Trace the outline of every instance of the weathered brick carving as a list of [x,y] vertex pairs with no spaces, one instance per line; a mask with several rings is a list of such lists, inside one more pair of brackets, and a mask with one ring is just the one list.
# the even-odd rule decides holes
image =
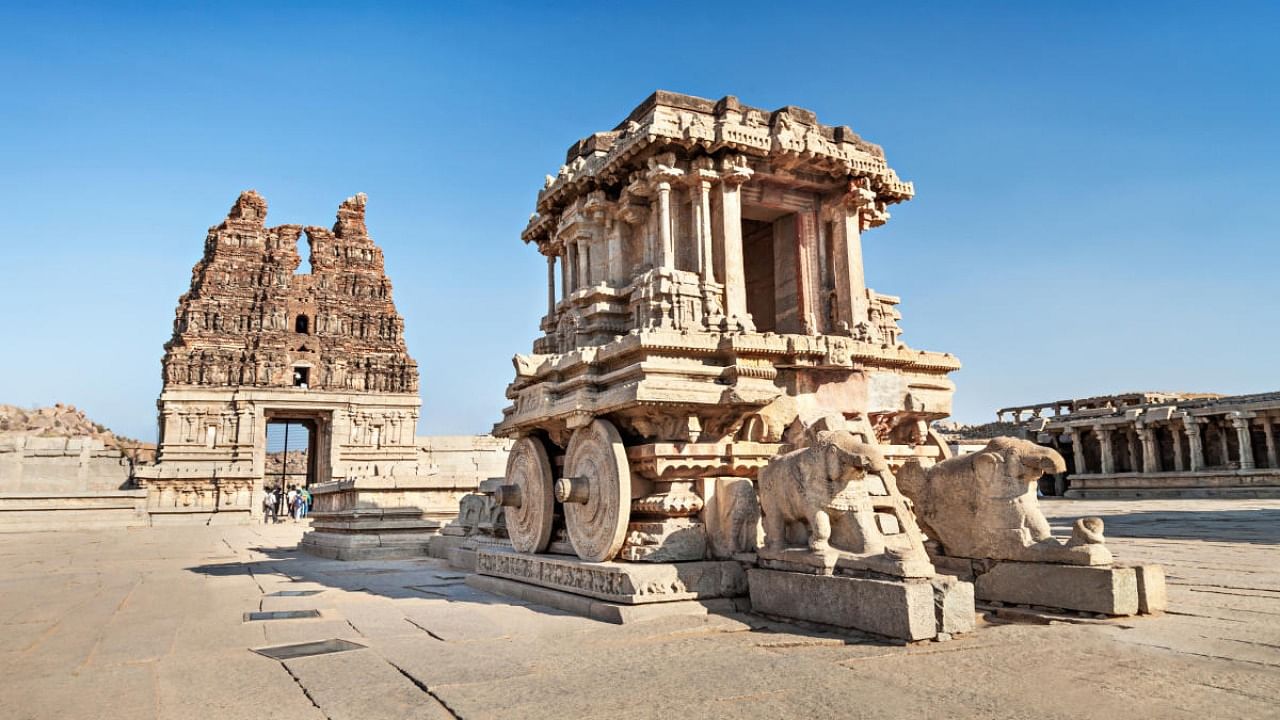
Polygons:
[[[362,193],[342,202],[333,229],[292,225],[265,227],[267,203],[252,189],[241,194],[224,222],[209,229],[203,257],[193,269],[191,289],[179,299],[172,339],[166,344],[163,368],[165,386],[202,386],[307,387],[315,389],[364,392],[416,393],[418,389],[417,365],[408,355],[403,338],[404,322],[395,310],[381,252],[368,235],[364,220],[366,199]],[[304,232],[310,245],[311,274],[296,274],[302,261],[297,247]]]

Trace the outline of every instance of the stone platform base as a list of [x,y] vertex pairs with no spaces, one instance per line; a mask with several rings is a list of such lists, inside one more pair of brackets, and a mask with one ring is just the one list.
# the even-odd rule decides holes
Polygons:
[[705,600],[687,600],[634,605],[602,601],[581,595],[502,578],[483,575],[469,575],[466,584],[477,589],[561,610],[602,622],[621,624],[670,616],[699,616],[715,613],[747,612],[751,606],[746,598],[721,598]]
[[751,605],[754,612],[842,628],[858,630],[909,641],[932,639],[939,636],[972,631],[975,623],[973,585],[953,579],[935,579],[887,580],[838,576],[829,576],[751,568],[749,575]]
[[334,533],[313,529],[305,534],[299,544],[299,549],[316,556],[336,560],[386,560],[416,558],[427,556],[431,536],[428,532],[420,533],[378,533],[374,532],[354,533]]
[[475,554],[477,573],[484,576],[499,577],[607,602],[628,605],[738,597],[747,594],[746,574],[741,564],[735,561],[706,561],[671,563],[653,563],[587,562],[574,557],[550,555],[528,555],[502,549],[478,549]]
[[205,525],[244,525],[258,521],[247,508],[225,509],[214,511],[204,508],[191,508],[166,509],[148,508],[149,524],[154,527]]
[[1070,486],[1064,497],[1075,499],[1183,498],[1188,499],[1223,498],[1249,499],[1280,498],[1280,472],[1272,469],[1233,470],[1224,469],[1189,472],[1087,474],[1069,476]]
[[62,493],[0,493],[0,533],[69,530],[93,530],[115,528],[144,527],[148,525],[145,490]]
[[951,559],[936,561],[940,569],[960,569],[959,577],[965,577],[963,566],[970,566],[977,598],[982,601],[1027,605],[1087,612],[1112,616],[1123,616],[1161,612],[1168,606],[1162,566],[1152,565],[1128,567],[1118,566],[1075,566],[1046,563],[1014,562],[999,562],[984,570],[971,561]]
[[428,550],[428,556],[447,561],[451,567],[469,572],[476,572],[476,553],[478,549],[511,550],[510,541],[502,538],[463,536],[441,534],[432,537]]

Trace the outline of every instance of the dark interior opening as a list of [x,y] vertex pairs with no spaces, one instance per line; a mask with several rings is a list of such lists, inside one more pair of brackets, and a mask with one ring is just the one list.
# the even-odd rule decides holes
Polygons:
[[309,372],[310,368],[304,367],[294,367],[293,384],[295,387],[306,388],[309,386]]
[[309,319],[307,315],[303,314],[298,314],[295,320],[295,332],[301,334],[309,334],[310,329],[309,326]]
[[742,236],[747,308],[759,332],[775,331],[776,321],[774,234],[772,223],[744,218]]

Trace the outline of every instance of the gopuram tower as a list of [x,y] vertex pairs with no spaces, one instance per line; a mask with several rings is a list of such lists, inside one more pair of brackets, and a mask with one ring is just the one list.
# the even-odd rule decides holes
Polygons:
[[[267,202],[253,190],[242,193],[223,222],[209,229],[202,259],[194,266],[190,290],[179,299],[172,337],[165,346],[162,392],[159,399],[158,464],[139,469],[139,480],[148,490],[148,510],[153,522],[243,522],[260,515],[264,482],[273,483],[266,470],[267,425],[284,422],[307,429],[307,463],[304,481],[316,495],[317,528],[322,528],[327,514],[356,511],[351,488],[405,481],[416,476],[415,429],[419,414],[418,369],[403,340],[404,321],[396,312],[380,249],[369,236],[365,224],[366,197],[361,193],[341,203],[333,229],[295,225],[265,226]],[[302,273],[299,246],[304,233],[310,249],[310,273]]]

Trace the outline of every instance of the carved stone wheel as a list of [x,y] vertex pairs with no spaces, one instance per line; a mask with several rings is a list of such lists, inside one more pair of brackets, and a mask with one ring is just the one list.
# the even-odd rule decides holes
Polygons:
[[591,424],[576,431],[568,444],[562,480],[557,485],[557,494],[564,497],[564,513],[570,541],[578,556],[585,561],[601,562],[613,559],[621,548],[625,539],[629,520],[632,488],[630,469],[621,437],[612,423],[597,418]]
[[517,441],[510,452],[506,469],[506,480],[497,493],[497,502],[503,506],[507,531],[514,550],[523,553],[537,553],[545,551],[551,539],[554,507],[552,470],[547,453],[541,441],[532,437],[524,437]]

